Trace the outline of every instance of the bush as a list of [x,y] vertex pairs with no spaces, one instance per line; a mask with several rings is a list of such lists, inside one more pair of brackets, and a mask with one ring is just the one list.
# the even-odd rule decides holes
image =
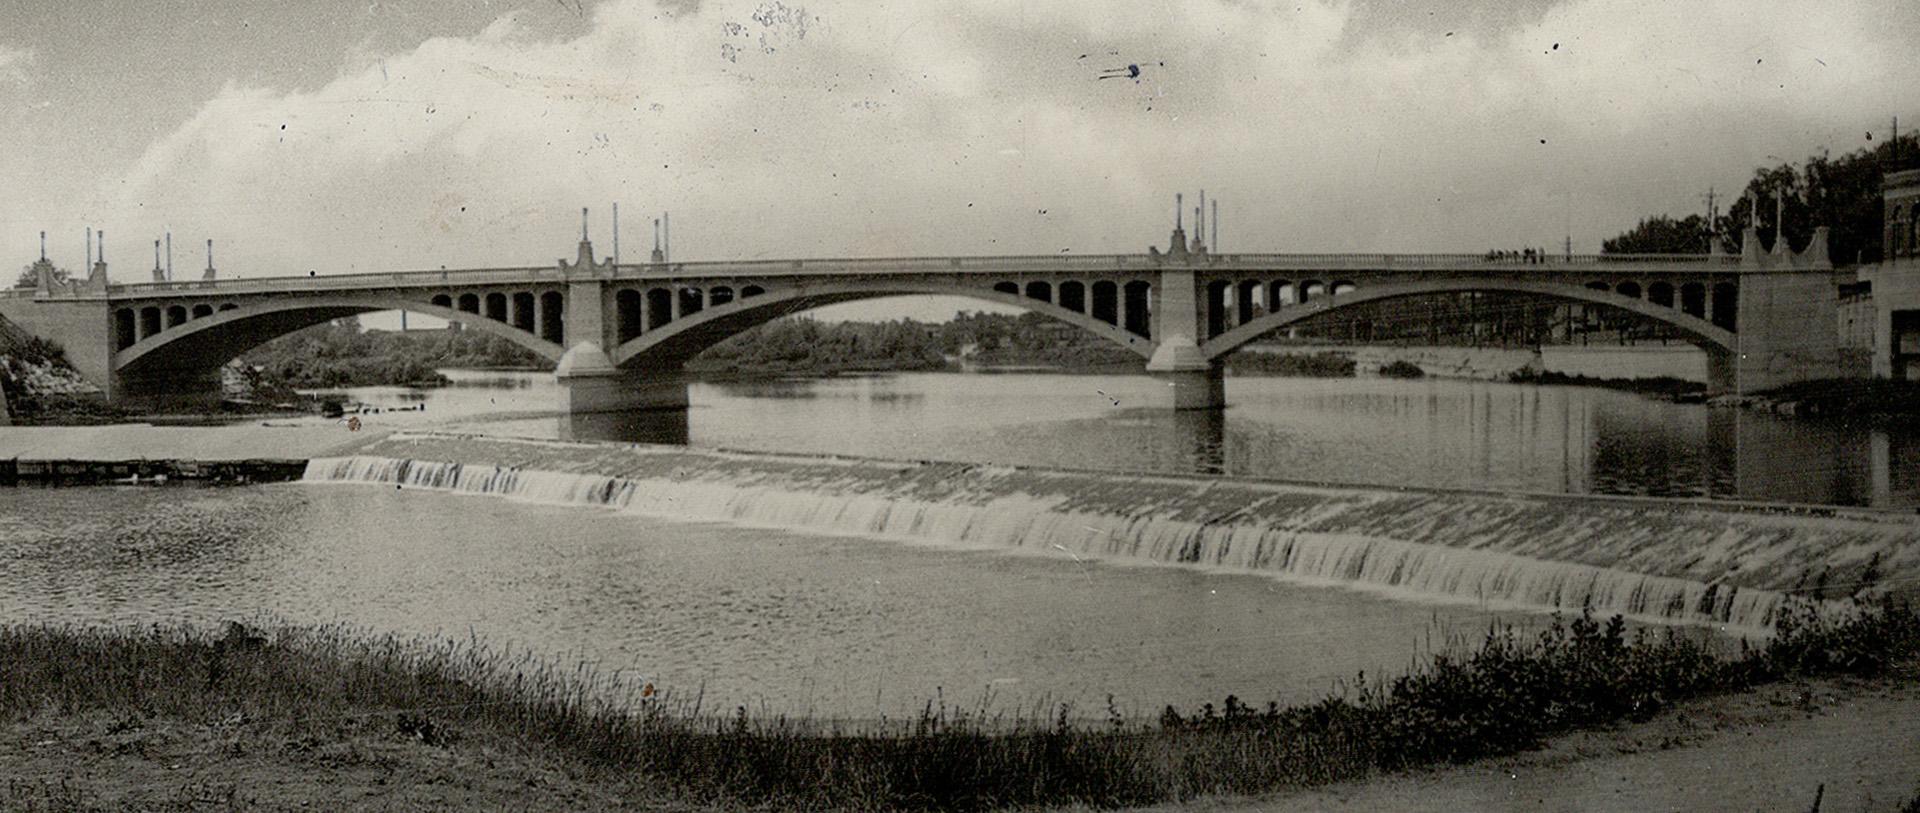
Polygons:
[[1380,367],[1377,371],[1377,375],[1384,378],[1413,379],[1425,378],[1424,370],[1417,364],[1404,360],[1396,360]]
[[800,719],[702,712],[696,700],[646,698],[627,683],[526,658],[509,658],[477,646],[366,637],[340,628],[286,627],[262,631],[231,624],[220,637],[188,629],[90,630],[27,625],[0,627],[0,662],[10,666],[0,685],[0,714],[15,719],[51,710],[69,714],[96,709],[210,721],[241,714],[328,736],[353,726],[398,730],[416,739],[529,749],[557,755],[588,775],[641,777],[641,785],[691,805],[733,804],[774,809],[979,809],[1064,805],[1121,806],[1183,800],[1206,794],[1255,793],[1360,778],[1370,773],[1514,752],[1574,728],[1648,717],[1681,700],[1786,678],[1839,674],[1875,675],[1920,653],[1920,621],[1907,606],[1884,602],[1846,618],[1825,617],[1808,605],[1785,615],[1772,642],[1725,659],[1671,629],[1628,634],[1619,616],[1602,622],[1588,615],[1552,626],[1530,640],[1496,627],[1474,651],[1454,650],[1390,682],[1359,680],[1355,689],[1308,705],[1255,708],[1232,696],[1187,715],[1169,706],[1152,725],[1114,716],[1098,726],[1074,725],[1064,707],[1054,717],[1005,717],[929,704],[917,719],[851,729]]
[[1355,376],[1356,364],[1350,356],[1338,352],[1298,353],[1274,353],[1255,351],[1240,351],[1229,356],[1226,365],[1228,372],[1238,375],[1258,375],[1300,377],[1350,378]]

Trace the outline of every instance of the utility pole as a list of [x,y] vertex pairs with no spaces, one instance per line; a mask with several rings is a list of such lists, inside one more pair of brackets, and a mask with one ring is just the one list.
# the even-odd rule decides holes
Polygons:
[[1571,258],[1571,229],[1570,225],[1571,219],[1571,192],[1566,190],[1563,194],[1563,218],[1564,250],[1565,259],[1570,262]]
[[1706,196],[1708,236],[1708,254],[1719,252],[1719,244],[1717,223],[1716,196],[1716,189],[1711,186]]

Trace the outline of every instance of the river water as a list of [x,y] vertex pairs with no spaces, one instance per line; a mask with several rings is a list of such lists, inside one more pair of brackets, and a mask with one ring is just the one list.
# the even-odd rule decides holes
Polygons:
[[[1430,604],[1231,571],[1089,559],[1070,554],[973,550],[658,518],[365,485],[287,484],[236,489],[126,488],[0,490],[0,614],[13,619],[137,623],[277,617],[482,641],[653,679],[684,697],[702,692],[709,708],[752,707],[846,718],[909,714],[932,698],[1017,712],[1060,701],[1097,716],[1111,695],[1123,711],[1151,714],[1167,702],[1189,707],[1233,693],[1256,702],[1309,700],[1357,673],[1397,672],[1453,634],[1476,639],[1492,618],[1537,625],[1540,616],[1457,604]],[[599,423],[568,422],[549,411],[557,396],[547,374],[455,372],[456,386],[427,391],[367,387],[349,395],[374,406],[427,408],[364,414],[368,429],[433,429],[537,437],[600,436],[712,447],[1138,470],[1222,472],[1301,480],[1577,493],[1627,493],[1897,506],[1916,505],[1911,436],[1660,402],[1603,390],[1448,381],[1229,379],[1225,415],[1174,415],[1135,408],[1156,384],[1147,377],[931,374],[694,384],[684,416],[634,415]]]
[[694,383],[685,414],[641,413],[579,427],[549,414],[559,395],[547,373],[449,371],[456,385],[440,389],[362,388],[347,393],[356,400],[385,405],[427,404],[423,413],[386,413],[362,419],[375,426],[440,427],[490,434],[686,443],[692,446],[1130,470],[1217,473],[1324,482],[1560,493],[1623,494],[1905,508],[1920,506],[1920,429],[1885,428],[1670,402],[1605,389],[1456,380],[1228,378],[1225,412],[1180,413],[1138,408],[1159,384],[1146,376],[922,374]]

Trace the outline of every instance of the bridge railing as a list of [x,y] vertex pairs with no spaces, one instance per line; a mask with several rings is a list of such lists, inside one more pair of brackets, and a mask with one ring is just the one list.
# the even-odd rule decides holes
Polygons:
[[1630,266],[1640,268],[1656,265],[1735,267],[1740,264],[1739,256],[1686,254],[1596,254],[1548,255],[1536,258],[1495,256],[1458,253],[1420,253],[1416,254],[1225,254],[1212,256],[1204,264],[1282,269],[1349,269],[1414,270],[1445,269],[1556,270],[1572,267]]
[[[1105,255],[1051,255],[859,258],[723,261],[618,265],[613,276],[617,279],[660,279],[730,277],[752,278],[876,274],[1010,274],[1133,271],[1150,272],[1162,268],[1166,260],[1143,254]],[[1533,260],[1462,253],[1356,253],[1278,254],[1243,253],[1193,256],[1188,264],[1197,269],[1238,269],[1269,271],[1397,271],[1441,270],[1527,272],[1610,269],[1644,271],[1740,268],[1739,256],[1686,254],[1595,254],[1549,255]],[[110,295],[121,297],[285,292],[352,291],[387,288],[556,283],[605,275],[565,271],[556,266],[423,270],[314,276],[263,277],[120,284],[111,286]],[[34,297],[34,289],[3,289],[0,297]]]
[[551,280],[562,281],[569,278],[554,267],[538,267],[446,270],[427,270],[331,275],[238,278],[122,284],[113,285],[111,291],[124,295],[155,295],[169,293],[192,293],[216,290],[225,293],[274,292],[296,288],[301,291],[322,290],[359,290],[389,287],[418,287],[424,284],[444,283],[451,286]]

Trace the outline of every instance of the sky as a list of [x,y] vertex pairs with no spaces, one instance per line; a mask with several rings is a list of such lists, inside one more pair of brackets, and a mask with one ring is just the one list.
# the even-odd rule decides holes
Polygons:
[[1420,4],[1373,0],[1183,0],[1179,2],[794,0],[345,0],[341,2],[13,0],[0,7],[0,256],[32,262],[41,229],[57,265],[83,267],[86,227],[104,229],[115,281],[150,279],[154,238],[172,232],[176,275],[196,276],[211,238],[222,277],[547,264],[573,255],[584,206],[600,253],[611,252],[611,203],[621,204],[621,259],[638,260],[652,247],[652,217],[670,210],[674,259],[1138,252],[1167,242],[1176,191],[1219,201],[1220,250],[1237,252],[1468,251],[1562,244],[1585,252],[1649,214],[1701,211],[1706,191],[1737,192],[1756,167],[1857,149],[1885,136],[1894,115],[1920,128],[1920,6],[1907,1],[1491,0]]

